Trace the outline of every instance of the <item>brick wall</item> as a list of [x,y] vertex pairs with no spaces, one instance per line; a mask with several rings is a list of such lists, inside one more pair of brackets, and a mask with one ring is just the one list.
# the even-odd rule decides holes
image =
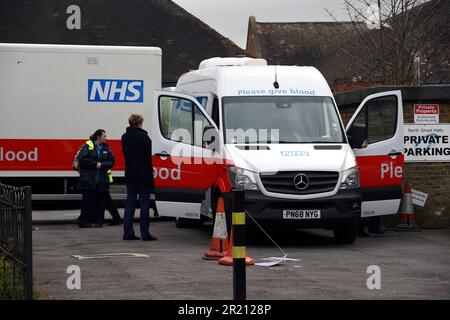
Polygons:
[[[419,225],[423,227],[450,227],[450,162],[441,163],[423,162],[417,163],[406,163],[404,169],[404,175],[403,182],[410,181],[412,188],[428,193],[428,198],[425,207],[414,206],[417,220]],[[414,123],[413,108],[414,104],[423,103],[436,103],[440,105],[440,123],[450,123],[450,101],[434,101],[430,100],[426,101],[421,100],[419,101],[404,101],[404,123]],[[346,105],[339,108],[345,125],[347,124],[358,105]],[[396,224],[398,219],[398,215],[384,219],[388,224]]]

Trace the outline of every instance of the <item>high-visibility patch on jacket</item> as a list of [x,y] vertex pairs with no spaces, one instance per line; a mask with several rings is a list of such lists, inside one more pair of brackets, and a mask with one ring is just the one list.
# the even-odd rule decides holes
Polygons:
[[113,179],[111,170],[109,170],[107,171],[108,179],[109,183],[113,183]]

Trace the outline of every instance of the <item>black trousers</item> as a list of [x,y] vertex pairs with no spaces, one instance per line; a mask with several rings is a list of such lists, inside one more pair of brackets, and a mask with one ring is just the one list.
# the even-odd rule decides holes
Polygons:
[[105,192],[101,192],[97,190],[87,190],[89,191],[84,191],[82,195],[83,197],[81,209],[81,214],[79,219],[81,223],[95,224],[99,224],[103,223],[105,207],[106,207],[106,201]]
[[108,210],[111,215],[113,219],[113,221],[118,221],[121,219],[116,205],[114,201],[113,201],[109,192],[105,192],[105,206],[106,210]]

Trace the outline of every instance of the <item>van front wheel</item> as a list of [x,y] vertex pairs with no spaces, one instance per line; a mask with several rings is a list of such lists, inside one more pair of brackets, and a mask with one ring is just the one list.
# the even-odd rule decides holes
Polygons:
[[334,234],[336,242],[339,244],[352,244],[355,240],[357,236],[357,219],[352,219],[345,222],[340,223],[338,226],[333,229]]

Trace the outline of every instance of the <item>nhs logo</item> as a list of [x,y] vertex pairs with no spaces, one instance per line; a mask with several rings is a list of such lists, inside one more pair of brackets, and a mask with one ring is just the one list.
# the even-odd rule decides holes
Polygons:
[[130,80],[96,79],[88,79],[88,102],[136,102],[143,103],[143,80]]
[[309,152],[307,151],[291,150],[293,151],[287,150],[289,151],[280,151],[281,155],[281,156],[286,157],[297,157],[310,156]]

